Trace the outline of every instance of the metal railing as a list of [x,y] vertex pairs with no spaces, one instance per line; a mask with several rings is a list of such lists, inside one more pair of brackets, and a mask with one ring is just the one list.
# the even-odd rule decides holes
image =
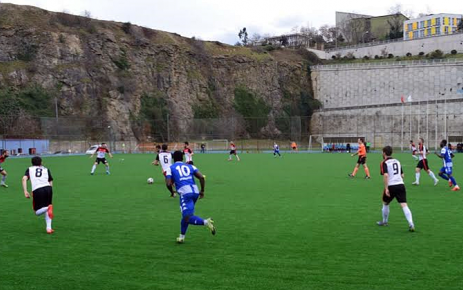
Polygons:
[[370,61],[363,63],[349,63],[339,64],[323,65],[319,65],[311,66],[312,69],[317,70],[322,70],[342,68],[365,68],[385,66],[395,66],[418,65],[425,65],[448,64],[463,64],[463,59],[451,58],[447,58],[443,59],[429,59],[417,60],[397,61],[393,59],[390,61],[382,61],[380,62]]

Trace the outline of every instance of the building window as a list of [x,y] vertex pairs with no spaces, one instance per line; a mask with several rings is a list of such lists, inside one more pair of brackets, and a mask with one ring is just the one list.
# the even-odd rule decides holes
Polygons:
[[436,35],[441,35],[441,31],[440,26],[437,26],[436,29]]
[[431,28],[428,28],[427,31],[427,36],[431,36]]
[[436,18],[436,26],[440,26],[441,18]]
[[420,21],[420,28],[424,28],[424,21]]
[[419,38],[418,37],[418,31],[414,31],[413,34],[413,39]]
[[424,30],[420,30],[420,38],[424,38]]
[[445,26],[444,29],[445,34],[448,34],[449,32],[449,27],[447,26]]
[[428,27],[431,26],[431,19],[428,19],[427,21],[427,25]]
[[409,23],[408,25],[408,29],[406,30],[411,31],[413,30],[412,25],[412,23]]

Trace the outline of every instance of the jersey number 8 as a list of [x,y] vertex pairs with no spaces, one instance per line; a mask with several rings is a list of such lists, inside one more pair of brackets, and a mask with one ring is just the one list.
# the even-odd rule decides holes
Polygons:
[[37,177],[41,177],[42,175],[42,173],[43,169],[39,168],[38,169],[37,167],[35,176]]

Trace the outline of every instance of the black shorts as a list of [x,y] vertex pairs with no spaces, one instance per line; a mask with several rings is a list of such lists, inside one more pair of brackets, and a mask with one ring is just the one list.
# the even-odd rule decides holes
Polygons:
[[394,198],[400,203],[406,203],[406,190],[404,184],[400,184],[398,185],[388,186],[390,196],[388,197],[383,191],[383,195],[382,199],[385,203],[389,204]]
[[358,159],[357,164],[365,164],[366,162],[366,156],[359,156]]
[[94,161],[98,164],[103,163],[103,164],[107,164],[108,163],[106,159],[107,158],[98,158]]
[[32,194],[33,198],[33,207],[34,211],[36,211],[44,207],[47,207],[52,204],[52,195],[53,195],[51,186],[47,186],[36,189]]
[[427,159],[422,159],[424,160],[420,160],[416,167],[422,169],[427,170],[425,171],[429,170],[429,168],[428,164]]
[[236,155],[236,150],[231,150],[230,153],[230,155]]

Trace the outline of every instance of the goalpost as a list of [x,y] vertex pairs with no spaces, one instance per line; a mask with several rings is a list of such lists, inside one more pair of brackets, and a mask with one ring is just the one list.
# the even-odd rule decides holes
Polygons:
[[309,140],[308,151],[311,152],[323,152],[323,146],[324,142],[323,135],[311,135],[309,136]]

